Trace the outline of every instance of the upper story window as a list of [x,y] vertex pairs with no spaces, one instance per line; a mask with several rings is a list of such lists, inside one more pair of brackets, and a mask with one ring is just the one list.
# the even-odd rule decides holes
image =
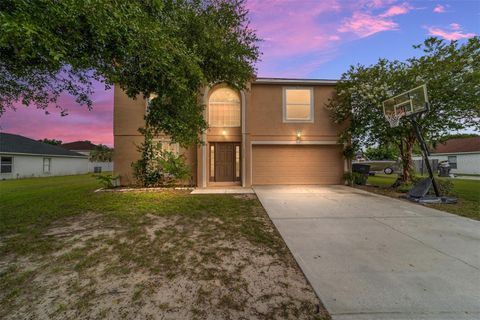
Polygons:
[[313,122],[314,116],[313,89],[311,88],[284,88],[283,97],[283,122]]
[[211,93],[208,104],[208,120],[210,127],[240,127],[241,123],[241,109],[240,98],[237,92],[226,87],[216,89]]

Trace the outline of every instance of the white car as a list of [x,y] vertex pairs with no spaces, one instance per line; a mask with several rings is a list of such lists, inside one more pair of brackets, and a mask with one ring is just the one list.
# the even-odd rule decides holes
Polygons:
[[353,161],[353,163],[367,164],[370,165],[370,172],[375,173],[383,172],[384,173],[388,175],[392,174],[399,171],[401,167],[398,161],[392,160],[366,160],[364,161]]

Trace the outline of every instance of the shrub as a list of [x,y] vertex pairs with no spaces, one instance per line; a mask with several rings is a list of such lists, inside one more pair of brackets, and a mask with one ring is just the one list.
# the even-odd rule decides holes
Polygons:
[[[454,194],[453,188],[454,190],[454,185],[452,181],[448,179],[436,179],[436,180],[440,195],[443,196],[450,196]],[[430,193],[434,194],[433,188],[431,188]]]
[[98,175],[94,175],[95,178],[99,181],[103,188],[113,188],[117,186],[115,182],[115,181],[121,177],[119,175],[115,176],[114,176],[110,174],[100,174]]
[[344,175],[344,178],[349,185],[353,186],[354,184],[359,185],[365,185],[367,181],[368,177],[367,175],[355,172],[349,172]]
[[145,131],[141,131],[145,136],[145,142],[138,148],[141,153],[141,158],[132,164],[134,175],[138,184],[143,187],[162,186],[170,186],[181,181],[189,178],[189,167],[186,165],[184,156],[174,154],[172,151],[162,150],[162,143],[154,144],[152,139],[153,135]]
[[169,185],[184,180],[188,179],[190,171],[188,166],[186,165],[184,156],[180,156],[176,155],[172,152],[164,150],[160,150],[158,158],[158,166],[159,170],[163,173],[164,182]]

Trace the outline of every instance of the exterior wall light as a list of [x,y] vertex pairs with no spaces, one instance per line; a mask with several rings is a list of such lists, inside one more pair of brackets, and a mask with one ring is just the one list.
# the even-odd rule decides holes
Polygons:
[[296,140],[298,144],[301,140],[301,132],[302,131],[298,130],[296,132]]
[[224,129],[222,132],[222,135],[226,135],[226,131]]

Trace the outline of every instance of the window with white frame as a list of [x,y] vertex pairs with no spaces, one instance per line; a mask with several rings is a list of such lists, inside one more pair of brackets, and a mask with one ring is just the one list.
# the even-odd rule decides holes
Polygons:
[[161,138],[159,139],[153,139],[152,141],[154,145],[159,146],[159,148],[163,151],[167,151],[171,152],[176,155],[179,155],[180,149],[180,147],[178,143],[172,143],[170,139],[166,138]]
[[283,89],[283,118],[284,122],[313,122],[314,116],[313,89],[309,88],[288,87]]
[[0,173],[12,173],[13,169],[13,157],[7,157],[3,156],[1,157],[0,168]]
[[50,173],[51,169],[51,158],[43,158],[43,173]]
[[240,98],[237,92],[230,88],[226,87],[214,89],[209,98],[208,107],[209,127],[240,127],[241,123],[241,107]]
[[450,165],[451,169],[457,169],[457,156],[448,156],[448,161]]

